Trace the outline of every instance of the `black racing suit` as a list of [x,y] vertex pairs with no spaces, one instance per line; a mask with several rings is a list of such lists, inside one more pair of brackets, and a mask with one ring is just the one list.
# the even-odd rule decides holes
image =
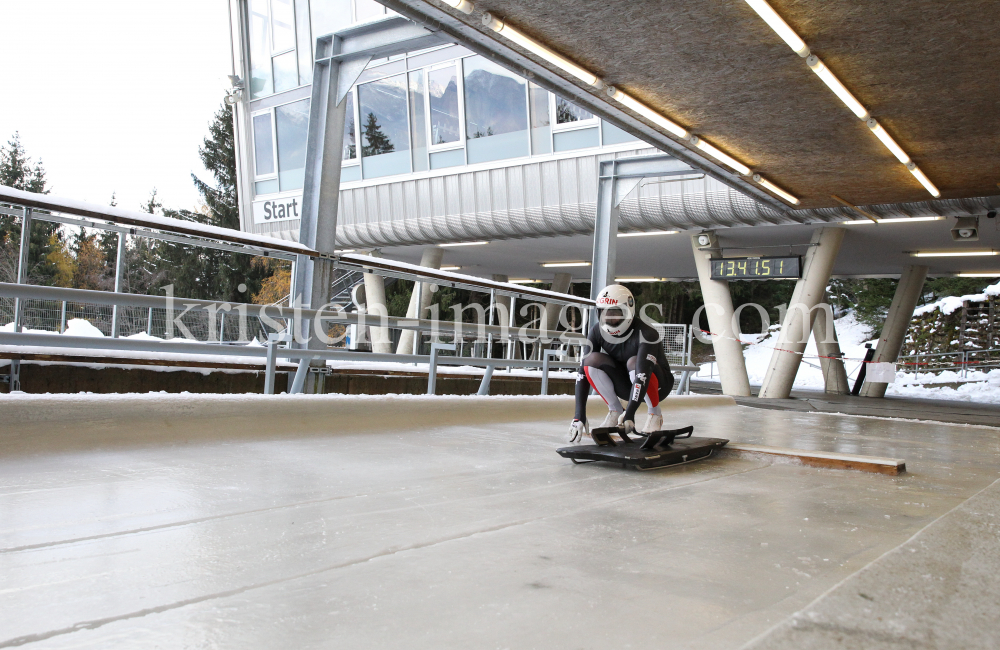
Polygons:
[[[591,352],[583,359],[577,379],[575,392],[576,400],[575,419],[583,421],[586,416],[586,404],[591,386],[586,375],[586,367],[599,368],[609,375],[613,383],[617,397],[629,400],[625,412],[625,420],[634,420],[635,413],[646,394],[653,377],[657,384],[657,398],[654,403],[665,398],[672,388],[674,380],[664,353],[661,334],[636,317],[625,333],[619,337],[612,337],[604,333],[599,324],[593,325],[589,333]],[[636,382],[632,382],[629,376],[629,370],[636,370]]]

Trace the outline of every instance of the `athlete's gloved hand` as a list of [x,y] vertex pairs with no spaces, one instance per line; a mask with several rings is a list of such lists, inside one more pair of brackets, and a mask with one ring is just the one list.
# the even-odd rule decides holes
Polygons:
[[590,436],[589,422],[585,419],[582,421],[574,419],[569,429],[569,442],[573,443],[577,443],[582,441],[584,435]]
[[624,428],[626,434],[631,434],[635,433],[635,425],[634,420],[630,419],[626,420],[626,414],[624,411],[619,417],[618,422],[618,426]]

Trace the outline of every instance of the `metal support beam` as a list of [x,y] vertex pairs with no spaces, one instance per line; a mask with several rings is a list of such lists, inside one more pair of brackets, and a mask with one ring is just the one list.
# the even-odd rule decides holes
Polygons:
[[[876,363],[893,363],[898,359],[913,312],[920,297],[928,271],[928,266],[910,265],[904,269],[898,284],[872,360]],[[888,385],[883,382],[864,382],[860,395],[866,397],[884,397]]]
[[303,392],[306,378],[309,373],[309,371],[311,360],[310,358],[303,357],[299,362],[292,384],[289,390],[289,394],[299,394]]
[[495,364],[488,364],[485,369],[481,383],[477,393],[479,395],[489,395],[491,380],[494,372]]
[[[307,140],[299,242],[325,255],[333,255],[335,250],[344,127],[346,112],[344,98],[371,59],[418,50],[452,41],[448,39],[442,40],[436,32],[414,24],[398,15],[385,19],[361,24],[317,39]],[[335,265],[333,259],[319,258],[296,264],[296,285],[303,306],[317,308],[329,301]],[[326,346],[315,337],[310,340],[310,348],[319,349]]]
[[[727,395],[742,396],[750,396],[750,387],[741,345],[734,330],[734,311],[728,281],[711,279],[711,259],[722,257],[714,232],[691,235],[694,258],[704,301],[705,312],[708,319],[713,348],[719,369],[722,392]],[[710,243],[706,246],[699,245],[698,238],[703,235],[708,236]],[[698,320],[691,327],[700,327]]]
[[811,243],[816,245],[810,247],[805,256],[801,277],[796,284],[766,373],[759,394],[761,398],[789,398],[798,369],[809,338],[812,321],[812,311],[816,308],[829,309],[829,305],[822,303],[837,255],[846,232],[844,228],[826,227],[814,231]]
[[[690,174],[693,170],[689,165],[670,155],[659,154],[651,156],[640,156],[604,161],[599,164],[599,171],[591,281],[591,300],[596,299],[601,290],[608,285],[614,283],[616,271],[616,249],[620,202],[637,187],[643,178],[671,176]],[[596,311],[591,314],[592,320],[597,318]]]

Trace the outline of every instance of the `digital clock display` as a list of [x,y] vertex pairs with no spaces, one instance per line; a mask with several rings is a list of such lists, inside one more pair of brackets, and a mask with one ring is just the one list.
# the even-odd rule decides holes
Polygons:
[[715,280],[744,279],[800,278],[801,260],[799,256],[785,257],[733,258],[711,260],[711,278]]

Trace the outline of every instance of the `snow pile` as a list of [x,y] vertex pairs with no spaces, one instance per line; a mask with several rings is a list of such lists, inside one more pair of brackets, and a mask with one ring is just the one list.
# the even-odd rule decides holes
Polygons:
[[104,337],[104,334],[95,326],[85,319],[74,318],[67,321],[66,328],[64,334],[68,336],[97,337]]
[[916,308],[913,313],[914,318],[926,315],[938,310],[945,315],[949,315],[962,307],[963,302],[967,301],[972,302],[986,302],[990,296],[1000,296],[1000,282],[989,286],[984,289],[983,293],[960,296],[951,296],[945,297],[933,303]]

